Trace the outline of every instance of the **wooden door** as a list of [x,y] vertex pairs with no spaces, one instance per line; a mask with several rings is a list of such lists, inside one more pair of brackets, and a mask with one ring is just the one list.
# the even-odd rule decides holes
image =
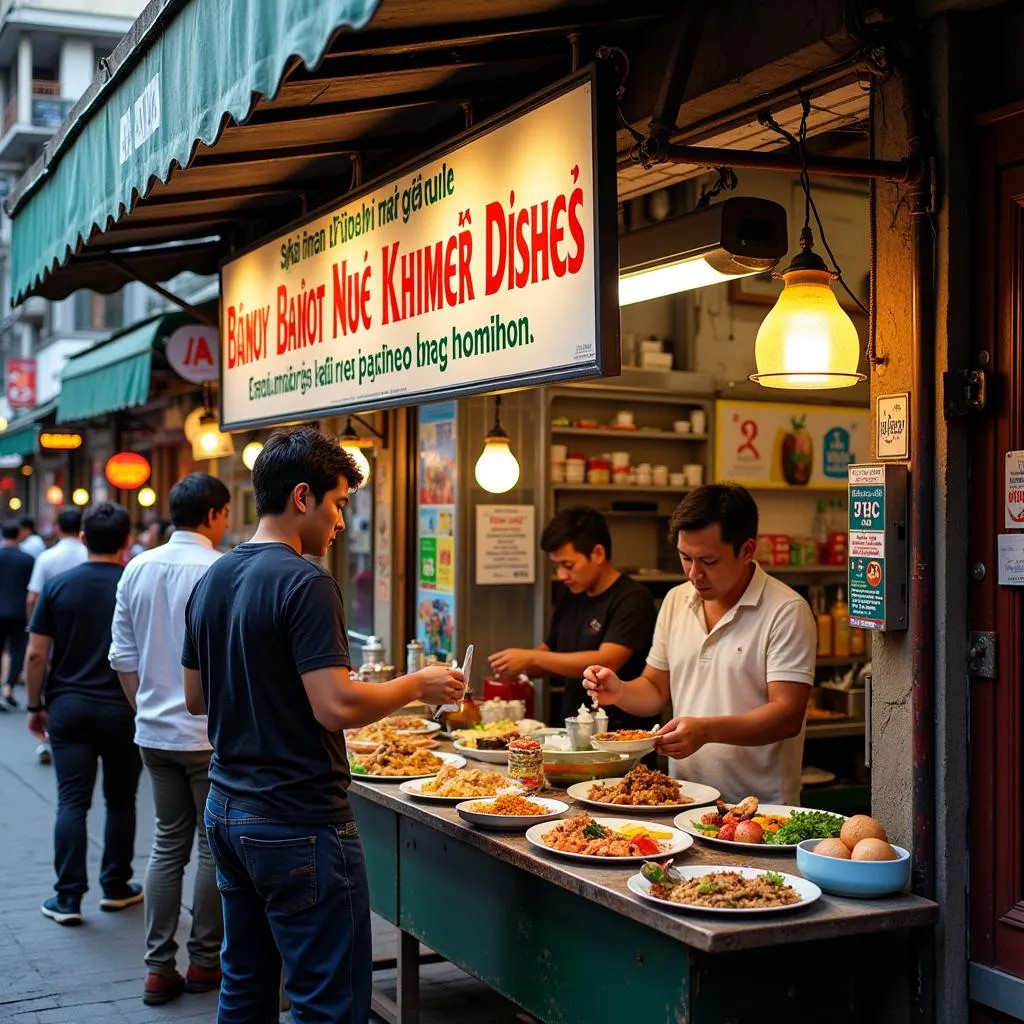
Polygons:
[[975,237],[975,364],[989,371],[989,410],[973,429],[971,464],[972,511],[971,562],[986,566],[985,579],[971,582],[971,631],[994,632],[996,639],[995,678],[972,678],[970,738],[971,808],[970,814],[972,995],[995,1003],[1016,1016],[975,1005],[971,1020],[987,1024],[1024,1018],[1024,788],[1022,754],[1024,707],[1024,588],[998,586],[997,536],[1004,531],[1003,492],[1006,451],[1024,449],[1024,128],[1024,110],[990,119],[982,131],[976,183],[980,206]]

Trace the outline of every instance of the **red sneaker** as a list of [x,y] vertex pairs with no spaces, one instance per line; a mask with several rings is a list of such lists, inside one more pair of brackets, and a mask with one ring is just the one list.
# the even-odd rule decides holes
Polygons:
[[206,967],[192,963],[190,963],[184,983],[185,990],[192,993],[202,993],[219,989],[221,982],[222,972],[220,967]]
[[185,990],[186,984],[185,980],[180,973],[176,972],[170,977],[153,973],[147,974],[144,987],[143,1002],[147,1005],[162,1005],[179,997]]

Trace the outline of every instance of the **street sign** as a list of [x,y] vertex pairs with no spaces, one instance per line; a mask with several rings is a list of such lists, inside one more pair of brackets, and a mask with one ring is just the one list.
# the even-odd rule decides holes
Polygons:
[[881,631],[907,629],[906,516],[906,468],[892,464],[850,465],[848,489],[849,563],[848,568],[850,623],[853,627]]

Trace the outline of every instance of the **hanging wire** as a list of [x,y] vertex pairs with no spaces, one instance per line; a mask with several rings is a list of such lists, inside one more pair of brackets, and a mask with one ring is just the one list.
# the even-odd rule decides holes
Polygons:
[[807,122],[811,107],[810,100],[806,94],[800,93],[802,112],[798,135],[794,135],[778,124],[768,111],[763,111],[759,116],[759,120],[763,125],[786,139],[801,161],[801,169],[799,179],[805,196],[804,211],[804,232],[810,231],[811,216],[813,216],[821,243],[832,263],[836,279],[849,297],[865,315],[870,317],[869,310],[854,292],[848,286],[843,276],[842,270],[828,242],[822,221],[813,198],[808,168],[807,151]]

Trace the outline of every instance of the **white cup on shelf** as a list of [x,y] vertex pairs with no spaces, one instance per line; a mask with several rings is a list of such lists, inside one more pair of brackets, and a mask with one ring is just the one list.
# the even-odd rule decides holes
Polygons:
[[693,409],[690,414],[690,421],[691,429],[694,434],[705,434],[707,427],[707,421],[706,412],[702,409]]
[[685,464],[683,467],[683,473],[685,481],[685,485],[689,488],[697,488],[703,485],[703,478],[704,468],[702,464]]

